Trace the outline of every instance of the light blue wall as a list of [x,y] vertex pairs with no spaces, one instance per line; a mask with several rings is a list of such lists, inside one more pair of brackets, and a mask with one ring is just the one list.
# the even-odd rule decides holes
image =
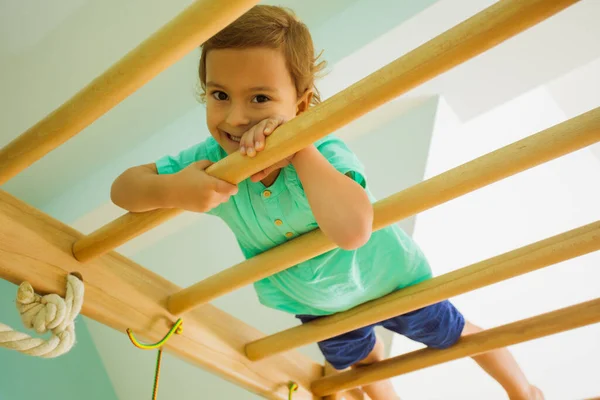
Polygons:
[[440,0],[379,0],[375,1],[365,0],[360,0],[355,2],[311,32],[317,50],[323,49],[325,58],[331,66],[366,45],[434,4]]
[[[110,382],[82,317],[77,317],[76,324],[77,343],[69,353],[54,359],[45,359],[24,355],[17,352],[0,348],[0,400],[32,400],[36,399],[53,400],[118,400]],[[0,279],[0,322],[20,331],[32,334],[24,328],[15,306],[15,298],[17,286],[4,280]]]

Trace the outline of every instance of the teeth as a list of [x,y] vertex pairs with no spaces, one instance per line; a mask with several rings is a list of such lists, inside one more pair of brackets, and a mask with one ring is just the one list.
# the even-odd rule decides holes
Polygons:
[[228,132],[227,135],[229,138],[230,139],[236,142],[240,142],[241,140],[241,138],[239,137],[237,137],[230,135]]

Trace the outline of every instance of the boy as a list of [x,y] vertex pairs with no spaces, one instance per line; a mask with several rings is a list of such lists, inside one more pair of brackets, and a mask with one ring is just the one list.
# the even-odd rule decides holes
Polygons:
[[[206,103],[207,123],[211,138],[182,152],[174,157],[166,156],[154,163],[132,168],[124,172],[113,184],[111,196],[114,203],[130,211],[140,212],[161,208],[179,208],[196,212],[205,212],[222,218],[234,232],[245,257],[250,258],[295,237],[319,227],[339,248],[255,283],[256,292],[263,305],[297,315],[303,323],[321,316],[343,311],[431,277],[430,267],[417,245],[396,225],[371,233],[373,211],[371,203],[375,200],[368,190],[363,167],[354,154],[337,138],[329,136],[245,180],[236,186],[210,176],[203,171],[210,165],[237,151],[251,158],[264,148],[266,139],[280,126],[321,101],[313,81],[325,63],[317,63],[310,33],[289,11],[274,6],[256,6],[203,45],[199,69],[202,101]],[[481,330],[469,323],[448,300],[378,323],[386,328],[431,347],[444,348],[452,345],[462,336]],[[318,343],[325,358],[337,370],[371,364],[384,359],[383,346],[371,325]],[[542,399],[542,393],[529,383],[508,351],[503,349],[472,357],[480,366],[502,385],[511,399]],[[373,400],[397,398],[390,381],[381,381],[362,388]]]

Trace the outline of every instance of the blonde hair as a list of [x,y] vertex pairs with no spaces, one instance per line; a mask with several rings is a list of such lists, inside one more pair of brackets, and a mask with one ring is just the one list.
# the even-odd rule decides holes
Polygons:
[[206,56],[212,49],[242,49],[256,47],[265,47],[277,49],[281,49],[285,57],[287,66],[295,85],[298,96],[302,95],[308,90],[313,90],[311,104],[316,105],[321,101],[319,92],[315,86],[315,80],[326,65],[325,61],[317,62],[321,55],[315,56],[313,41],[307,26],[299,20],[291,10],[282,7],[263,5],[256,5],[202,45],[202,51],[198,69],[201,89],[199,99],[204,103],[206,95]]

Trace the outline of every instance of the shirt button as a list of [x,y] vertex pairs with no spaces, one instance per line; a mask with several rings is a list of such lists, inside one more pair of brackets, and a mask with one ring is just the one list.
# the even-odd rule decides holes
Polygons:
[[274,221],[275,225],[280,226],[283,224],[283,221],[279,219],[277,219]]
[[285,235],[286,237],[290,238],[295,235],[291,232],[287,232]]
[[271,191],[267,190],[266,189],[263,193],[263,196],[267,198],[271,196]]

